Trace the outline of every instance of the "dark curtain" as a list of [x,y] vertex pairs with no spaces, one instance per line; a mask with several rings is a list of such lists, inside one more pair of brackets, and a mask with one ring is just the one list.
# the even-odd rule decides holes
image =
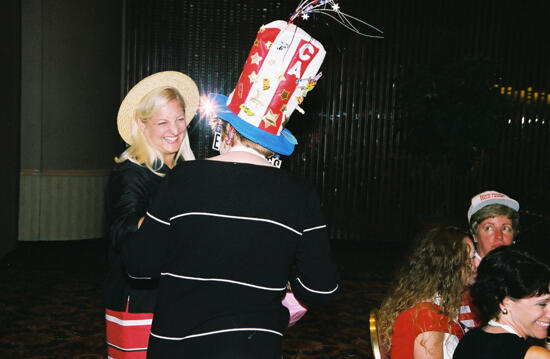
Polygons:
[[[314,14],[306,21],[299,19],[295,23],[321,42],[328,51],[322,68],[323,76],[304,102],[305,115],[294,113],[287,126],[297,137],[299,144],[291,157],[283,158],[283,167],[306,177],[316,185],[322,198],[331,234],[334,239],[385,240],[407,240],[418,230],[434,223],[466,224],[466,212],[472,195],[487,189],[502,191],[519,200],[523,210],[549,217],[546,204],[550,199],[550,136],[549,113],[550,71],[547,65],[550,56],[545,27],[549,6],[546,1],[470,1],[458,2],[389,0],[385,1],[338,1],[342,11],[368,22],[384,31],[384,40],[362,37],[346,29],[327,16]],[[233,90],[258,28],[274,20],[288,20],[298,2],[254,0],[229,1],[133,0],[125,2],[124,85],[126,90],[146,75],[163,70],[180,70],[195,79],[202,93],[217,92],[227,94]],[[211,134],[204,121],[194,121],[190,130],[193,150],[199,159],[213,155],[210,148]],[[412,110],[425,98],[433,95],[428,88],[431,83],[437,84],[434,91],[441,101],[429,102],[413,117]],[[493,98],[491,90],[512,103],[511,108],[484,100]],[[406,96],[410,92],[428,91],[420,97]],[[420,128],[424,140],[415,135],[414,128]],[[402,85],[412,78],[413,87]],[[478,128],[490,128],[482,136]]]

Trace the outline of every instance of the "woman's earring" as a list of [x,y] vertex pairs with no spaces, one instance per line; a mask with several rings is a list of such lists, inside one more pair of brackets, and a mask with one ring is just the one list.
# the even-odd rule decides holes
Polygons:
[[508,310],[505,308],[503,308],[502,311],[503,315],[507,315],[508,314]]

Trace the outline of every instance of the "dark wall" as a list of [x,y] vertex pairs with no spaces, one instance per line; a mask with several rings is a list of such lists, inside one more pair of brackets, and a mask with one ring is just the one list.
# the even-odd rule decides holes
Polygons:
[[102,235],[103,201],[103,181],[122,146],[116,127],[116,117],[120,102],[122,22],[122,0],[20,0],[21,14],[15,17],[20,23],[20,58],[21,68],[20,75],[21,101],[14,101],[20,105],[20,138],[20,159],[19,220],[18,239],[23,241],[60,240],[96,238]]
[[2,45],[2,53],[0,57],[0,77],[3,81],[3,90],[0,94],[2,100],[3,124],[2,139],[0,143],[0,153],[4,153],[3,169],[0,178],[0,188],[2,188],[2,204],[0,208],[0,258],[15,247],[17,236],[18,200],[19,186],[19,154],[20,110],[20,39],[21,35],[20,26],[20,0],[8,0],[0,2],[0,11],[3,15],[3,19],[0,23],[0,41]]
[[[450,222],[465,225],[470,198],[477,193],[489,189],[501,191],[519,200],[525,213],[543,210],[550,219],[546,203],[550,202],[550,101],[545,101],[550,91],[549,48],[545,36],[550,2],[543,0],[501,0],[446,2],[435,0],[412,1],[406,0],[367,1],[341,0],[339,4],[342,11],[366,21],[385,31],[383,40],[361,37],[326,16],[313,14],[307,21],[299,18],[294,22],[324,45],[327,55],[321,69],[323,76],[304,102],[305,115],[293,114],[287,126],[300,142],[292,156],[283,159],[283,167],[306,177],[317,186],[322,198],[331,235],[337,239],[382,240],[410,239],[417,230],[432,222]],[[141,78],[156,71],[175,69],[185,72],[195,79],[201,92],[231,93],[237,81],[259,26],[278,19],[288,20],[299,1],[242,0],[227,1],[206,0],[126,1],[125,87],[129,88]],[[192,147],[198,158],[210,156],[211,131],[203,121],[194,121],[190,129]],[[438,87],[419,96],[419,102],[403,103],[402,85],[410,72],[422,75],[422,81],[410,81],[417,85],[437,83]],[[497,98],[514,100],[514,112],[501,115],[502,107],[488,101]],[[410,141],[419,126],[424,136],[415,142]],[[425,115],[408,115],[416,107],[425,108]],[[484,138],[496,138],[498,143],[490,147]],[[476,131],[484,123],[491,125],[489,131]],[[428,145],[429,153],[421,151],[420,145]],[[415,86],[408,93],[420,93]]]
[[22,154],[21,165],[23,169],[52,170],[102,170],[110,168],[113,158],[119,150],[120,144],[116,127],[116,116],[120,99],[120,58],[122,1],[101,0],[97,1],[48,0],[36,1],[23,0],[22,26],[23,30],[22,87],[23,96],[22,109],[22,146],[25,150]]

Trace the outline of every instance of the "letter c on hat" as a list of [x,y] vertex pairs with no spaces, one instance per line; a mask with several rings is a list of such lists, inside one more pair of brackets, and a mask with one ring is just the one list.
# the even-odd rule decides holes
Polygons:
[[308,49],[311,55],[315,54],[314,53],[314,50],[313,45],[309,44],[311,43],[305,43],[299,50],[299,57],[301,60],[306,61],[310,59],[311,57],[310,55],[306,54],[306,52]]

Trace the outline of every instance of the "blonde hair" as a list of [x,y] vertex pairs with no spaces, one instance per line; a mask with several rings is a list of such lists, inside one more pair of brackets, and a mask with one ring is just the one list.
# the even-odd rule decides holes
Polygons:
[[422,234],[417,238],[417,242],[411,254],[408,262],[401,268],[394,285],[382,303],[379,312],[379,324],[384,347],[388,349],[391,347],[391,339],[393,332],[393,325],[399,314],[422,302],[432,300],[437,296],[441,314],[453,319],[458,315],[466,279],[470,277],[472,273],[469,243],[464,239],[469,236],[466,231],[456,227],[436,227]]
[[[135,121],[131,121],[131,133],[132,143],[119,157],[115,157],[115,162],[120,163],[127,160],[146,167],[154,173],[160,176],[164,175],[158,172],[164,164],[163,155],[151,145],[141,129]],[[159,87],[154,89],[144,96],[135,109],[135,118],[139,121],[145,123],[162,107],[174,99],[178,102],[185,114],[186,109],[184,100],[179,92],[176,88],[165,86],[167,87]],[[195,158],[190,146],[189,137],[187,132],[178,151],[174,157],[174,164],[181,158],[185,160],[194,160]]]

